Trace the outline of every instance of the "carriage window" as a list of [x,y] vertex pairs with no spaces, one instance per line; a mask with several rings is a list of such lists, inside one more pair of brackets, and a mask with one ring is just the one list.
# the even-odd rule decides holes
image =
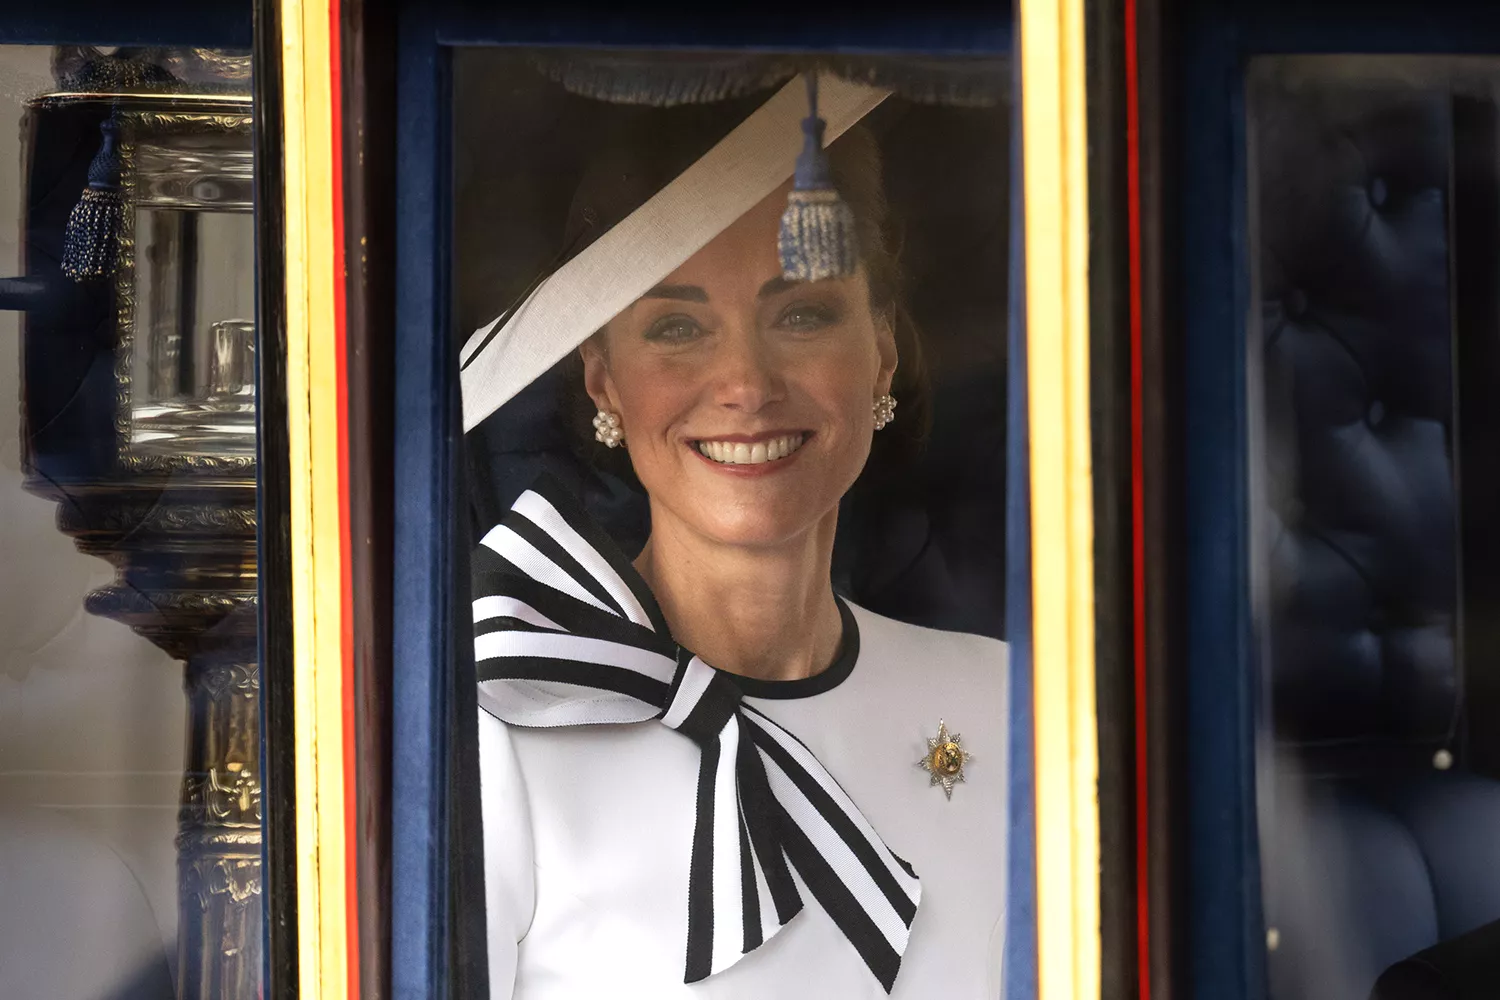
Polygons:
[[261,753],[257,640],[255,320],[250,55],[224,51],[6,46],[0,57],[0,268],[0,355],[0,841],[0,993],[8,997],[254,997],[261,984]]
[[1271,997],[1364,999],[1387,966],[1500,919],[1500,729],[1500,647],[1495,624],[1500,581],[1495,513],[1500,495],[1493,454],[1500,437],[1500,301],[1493,276],[1500,263],[1500,60],[1339,57],[1262,58],[1251,65],[1248,120],[1251,245],[1250,419],[1261,759],[1258,793]]
[[[961,995],[997,995],[1004,934],[1007,723],[1004,591],[1009,110],[1005,65],[996,61],[469,48],[454,55],[453,315],[461,348],[479,707],[479,762],[491,983],[525,997],[526,983],[568,981],[579,995],[605,995],[620,985],[589,977],[626,975],[636,991],[674,997],[684,981],[717,977],[744,995],[783,993],[794,976],[807,992],[852,997],[897,979]],[[949,930],[907,942],[919,878],[950,905],[930,918]],[[584,939],[618,948],[617,962],[574,962]],[[787,843],[765,819],[775,811],[792,819]],[[942,849],[955,836],[975,852]]]

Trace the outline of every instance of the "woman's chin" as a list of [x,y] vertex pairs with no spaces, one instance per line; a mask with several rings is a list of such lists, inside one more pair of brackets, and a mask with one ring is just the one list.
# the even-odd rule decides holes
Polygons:
[[828,464],[809,463],[774,475],[743,477],[723,474],[716,469],[692,468],[688,474],[677,478],[670,489],[653,491],[647,483],[647,491],[661,514],[671,513],[695,534],[719,544],[751,548],[779,548],[816,530],[836,509],[843,491],[839,477],[828,475]]
[[749,548],[777,548],[787,544],[815,529],[828,511],[807,509],[777,510],[772,504],[762,508],[737,511],[723,507],[707,510],[700,510],[693,526],[698,533],[722,545]]

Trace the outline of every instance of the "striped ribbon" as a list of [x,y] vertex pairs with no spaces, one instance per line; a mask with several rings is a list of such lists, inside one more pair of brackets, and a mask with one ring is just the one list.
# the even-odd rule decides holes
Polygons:
[[761,945],[800,912],[803,902],[793,871],[837,925],[888,993],[894,984],[920,897],[920,882],[910,865],[890,850],[831,775],[802,742],[744,701],[734,679],[676,644],[646,583],[565,487],[546,476],[520,497],[505,518],[484,536],[474,556],[474,635],[480,704],[509,725],[544,727],[658,721],[701,747],[689,879],[685,982],[696,982],[725,969]]

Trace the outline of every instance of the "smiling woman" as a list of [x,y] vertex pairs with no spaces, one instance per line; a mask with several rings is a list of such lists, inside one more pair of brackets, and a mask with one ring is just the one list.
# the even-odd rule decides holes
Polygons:
[[[876,130],[919,115],[885,91],[809,70],[781,89],[756,86],[737,102],[616,119],[576,175],[563,251],[464,347],[464,409],[476,460],[473,601],[486,920],[492,997],[630,997],[861,996],[999,995],[1007,893],[1007,649],[994,638],[922,627],[920,605],[906,604],[901,621],[863,606],[863,577],[840,567],[839,548],[890,567],[902,541],[881,545],[879,505],[858,507],[857,484],[874,484],[874,495],[912,496],[888,485],[919,475],[915,447],[927,430],[924,356],[902,296]],[[592,430],[559,445],[572,395]],[[639,528],[619,516],[618,492],[638,497]],[[875,442],[900,436],[906,446],[876,456]],[[946,238],[973,234],[971,221],[942,227]],[[912,591],[920,558],[895,575]],[[974,300],[937,314],[962,323]],[[936,527],[919,550],[943,551]]]
[[[788,192],[784,185],[753,208],[583,345],[586,386],[601,413],[619,414],[634,469],[650,499],[652,533],[635,564],[667,611],[679,641],[743,675],[808,676],[829,663],[842,629],[828,579],[839,504],[865,464],[872,439],[875,399],[888,395],[897,360],[890,323],[873,311],[868,281],[862,269],[844,278],[808,283],[784,279],[776,242]],[[763,624],[769,620],[790,625],[769,641]]]
[[[785,185],[712,241],[679,271],[648,291],[583,346],[577,367],[580,441],[591,447],[598,424],[615,419],[620,408],[601,404],[593,386],[584,394],[584,359],[620,358],[619,347],[606,351],[624,324],[640,324],[639,338],[656,346],[656,355],[678,366],[722,355],[745,320],[759,332],[748,348],[782,351],[782,363],[818,358],[831,359],[831,347],[872,346],[899,359],[894,373],[883,372],[884,388],[877,395],[888,424],[899,399],[903,418],[883,438],[887,453],[918,453],[929,428],[926,375],[921,342],[901,294],[902,274],[894,253],[878,143],[871,130],[860,123],[844,134],[827,150],[834,184],[853,214],[862,267],[847,280],[809,285],[784,278],[777,253],[777,236],[790,185]],[[577,234],[589,229],[588,220],[620,214],[621,176],[649,178],[661,187],[681,168],[672,154],[684,144],[682,135],[662,134],[669,126],[653,121],[626,129],[590,164],[572,204],[567,232]],[[746,467],[789,455],[808,441],[810,428],[756,427],[751,435],[718,426],[719,434],[698,434],[697,451],[717,462],[738,466],[737,475],[757,474]],[[638,488],[637,471],[641,456],[639,450],[594,462],[586,453],[584,458]],[[735,316],[731,294],[749,300],[752,292],[757,313],[748,317]],[[680,392],[684,380],[664,367],[661,373]],[[872,327],[859,336],[848,336],[851,323]],[[724,284],[729,275],[748,287],[732,289]],[[815,455],[833,439],[823,439],[812,449]],[[704,274],[717,290],[699,282]],[[756,437],[767,447],[755,450]]]

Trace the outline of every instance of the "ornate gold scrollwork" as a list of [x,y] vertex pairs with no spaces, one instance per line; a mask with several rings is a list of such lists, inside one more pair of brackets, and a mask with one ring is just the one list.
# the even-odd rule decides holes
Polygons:
[[237,505],[151,501],[118,503],[98,507],[73,504],[58,506],[57,523],[60,532],[70,535],[141,531],[203,534],[215,537],[226,535],[254,537],[257,529],[256,512],[252,502]]
[[251,825],[258,829],[262,819],[262,791],[259,777],[252,768],[242,762],[230,761],[222,767],[211,767],[206,774],[193,774],[185,777],[181,808],[189,811],[200,810],[211,823],[231,825]]
[[183,893],[195,896],[202,911],[207,912],[217,897],[224,898],[236,907],[241,907],[262,894],[261,866],[258,858],[203,857],[195,860],[185,867]]

